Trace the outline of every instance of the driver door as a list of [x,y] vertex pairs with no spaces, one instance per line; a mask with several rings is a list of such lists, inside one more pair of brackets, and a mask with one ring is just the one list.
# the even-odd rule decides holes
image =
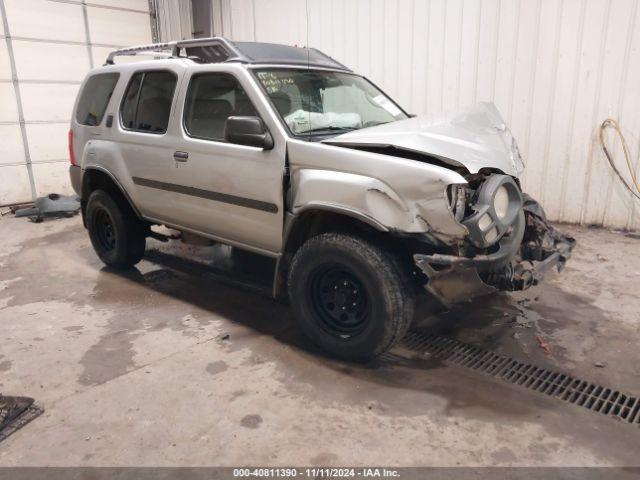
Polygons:
[[168,154],[173,155],[174,165],[168,175],[167,181],[176,206],[171,223],[233,243],[237,243],[265,253],[275,254],[281,250],[284,214],[283,207],[283,177],[285,165],[285,143],[274,137],[275,145],[271,150],[229,143],[224,140],[225,121],[231,116],[255,116],[268,119],[255,108],[256,102],[246,93],[253,89],[241,72],[233,73],[226,71],[198,71],[188,73],[181,87],[178,101],[182,111],[175,117],[181,124],[176,127],[175,144]]

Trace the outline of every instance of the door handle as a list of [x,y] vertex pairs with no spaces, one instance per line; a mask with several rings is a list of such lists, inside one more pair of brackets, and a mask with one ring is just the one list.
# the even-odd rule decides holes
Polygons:
[[186,162],[188,159],[188,153],[183,151],[175,151],[173,155],[174,160],[180,162]]

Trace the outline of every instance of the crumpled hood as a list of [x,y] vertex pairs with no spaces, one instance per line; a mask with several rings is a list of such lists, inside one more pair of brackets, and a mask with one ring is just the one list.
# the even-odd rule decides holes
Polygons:
[[519,176],[524,168],[516,143],[494,103],[482,102],[470,107],[437,115],[425,115],[353,131],[325,140],[324,143],[340,146],[385,147],[393,147],[402,150],[429,155],[454,166],[463,166],[471,173],[476,173],[483,168],[494,168],[513,176]]

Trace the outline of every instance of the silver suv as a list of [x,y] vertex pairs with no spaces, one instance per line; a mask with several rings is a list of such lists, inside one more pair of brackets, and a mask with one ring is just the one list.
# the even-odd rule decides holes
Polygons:
[[[78,95],[69,134],[72,185],[82,199],[83,219],[96,253],[108,266],[129,268],[143,258],[146,237],[159,235],[150,225],[164,225],[180,231],[183,242],[219,242],[276,259],[272,295],[290,299],[303,331],[324,350],[343,358],[364,360],[384,352],[406,333],[412,320],[416,293],[427,291],[445,305],[499,290],[523,290],[541,280],[544,270],[565,265],[575,242],[548,226],[543,209],[522,191],[518,178],[525,169],[515,141],[495,107],[487,102],[445,116],[411,116],[373,83],[315,49],[211,38],[142,46],[111,52],[105,65],[89,73]],[[155,58],[141,62],[114,64],[116,56],[150,54]]]

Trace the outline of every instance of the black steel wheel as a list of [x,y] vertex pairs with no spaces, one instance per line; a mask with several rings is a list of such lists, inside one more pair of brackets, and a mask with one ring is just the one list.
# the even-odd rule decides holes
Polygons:
[[92,227],[96,233],[96,239],[100,246],[100,248],[106,252],[113,250],[116,246],[116,240],[114,223],[108,211],[102,207],[97,207],[92,219]]
[[89,197],[86,208],[86,225],[93,248],[104,263],[115,268],[127,268],[133,266],[141,260],[144,254],[147,228],[135,215],[130,206],[121,199],[115,199],[106,192],[101,190],[94,190]]
[[341,265],[336,264],[318,268],[311,276],[311,284],[308,290],[310,301],[318,314],[321,327],[331,334],[344,338],[361,333],[366,326],[370,311],[370,304],[369,295],[362,283],[353,272]]
[[346,234],[330,233],[316,236],[307,241],[295,254],[289,270],[288,283],[289,296],[301,329],[315,343],[331,355],[341,358],[360,361],[366,361],[388,350],[406,333],[413,318],[414,295],[407,273],[398,260],[391,253],[371,242]]

